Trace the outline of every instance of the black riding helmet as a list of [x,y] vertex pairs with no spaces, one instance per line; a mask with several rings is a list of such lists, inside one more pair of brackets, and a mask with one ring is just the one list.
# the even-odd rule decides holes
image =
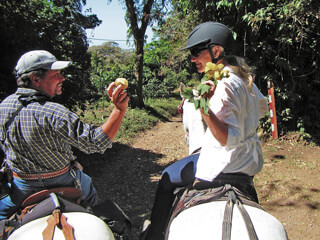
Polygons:
[[223,57],[223,53],[218,59],[214,58],[212,53],[211,46],[218,45],[222,46],[225,50],[225,52],[231,51],[233,47],[234,43],[234,39],[231,31],[223,24],[216,22],[205,22],[195,27],[190,33],[186,45],[182,50],[190,50],[190,49],[202,46],[208,48],[210,54],[212,59],[212,62],[216,63],[220,59]]

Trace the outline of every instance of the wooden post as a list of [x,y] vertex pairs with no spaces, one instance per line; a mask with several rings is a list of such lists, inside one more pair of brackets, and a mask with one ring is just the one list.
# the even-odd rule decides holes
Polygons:
[[270,115],[272,131],[272,135],[273,139],[277,139],[278,137],[277,123],[276,112],[275,103],[274,90],[274,86],[272,81],[268,81],[268,91],[269,99]]

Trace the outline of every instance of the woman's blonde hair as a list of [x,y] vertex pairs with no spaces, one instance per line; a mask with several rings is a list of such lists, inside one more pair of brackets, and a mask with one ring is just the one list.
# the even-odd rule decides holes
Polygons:
[[[250,93],[253,94],[252,88],[253,82],[252,72],[251,68],[246,62],[243,58],[233,55],[226,55],[223,57],[223,61],[224,65],[228,65],[233,71],[233,73],[234,73],[240,77],[245,83]],[[221,47],[222,52],[224,51],[223,47]]]

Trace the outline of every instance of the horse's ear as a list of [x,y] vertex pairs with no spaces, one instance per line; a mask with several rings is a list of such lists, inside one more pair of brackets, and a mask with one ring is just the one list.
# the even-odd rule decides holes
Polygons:
[[179,86],[180,90],[180,95],[183,99],[182,95],[183,90],[184,92],[185,87],[186,87],[184,83],[180,82],[180,88]]

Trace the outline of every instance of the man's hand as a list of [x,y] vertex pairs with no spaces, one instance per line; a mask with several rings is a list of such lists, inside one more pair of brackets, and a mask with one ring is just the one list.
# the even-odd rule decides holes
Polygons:
[[112,102],[115,106],[115,107],[121,111],[127,111],[125,110],[129,107],[128,106],[129,96],[128,98],[126,91],[125,93],[123,89],[119,84],[114,90],[115,84],[113,81],[108,87],[107,90],[107,92]]
[[107,92],[111,100],[114,105],[114,108],[106,122],[102,125],[102,129],[105,134],[108,135],[111,140],[114,138],[120,127],[123,118],[125,114],[128,107],[128,104],[129,98],[126,93],[120,85],[115,88],[115,83],[113,82],[107,87]]

